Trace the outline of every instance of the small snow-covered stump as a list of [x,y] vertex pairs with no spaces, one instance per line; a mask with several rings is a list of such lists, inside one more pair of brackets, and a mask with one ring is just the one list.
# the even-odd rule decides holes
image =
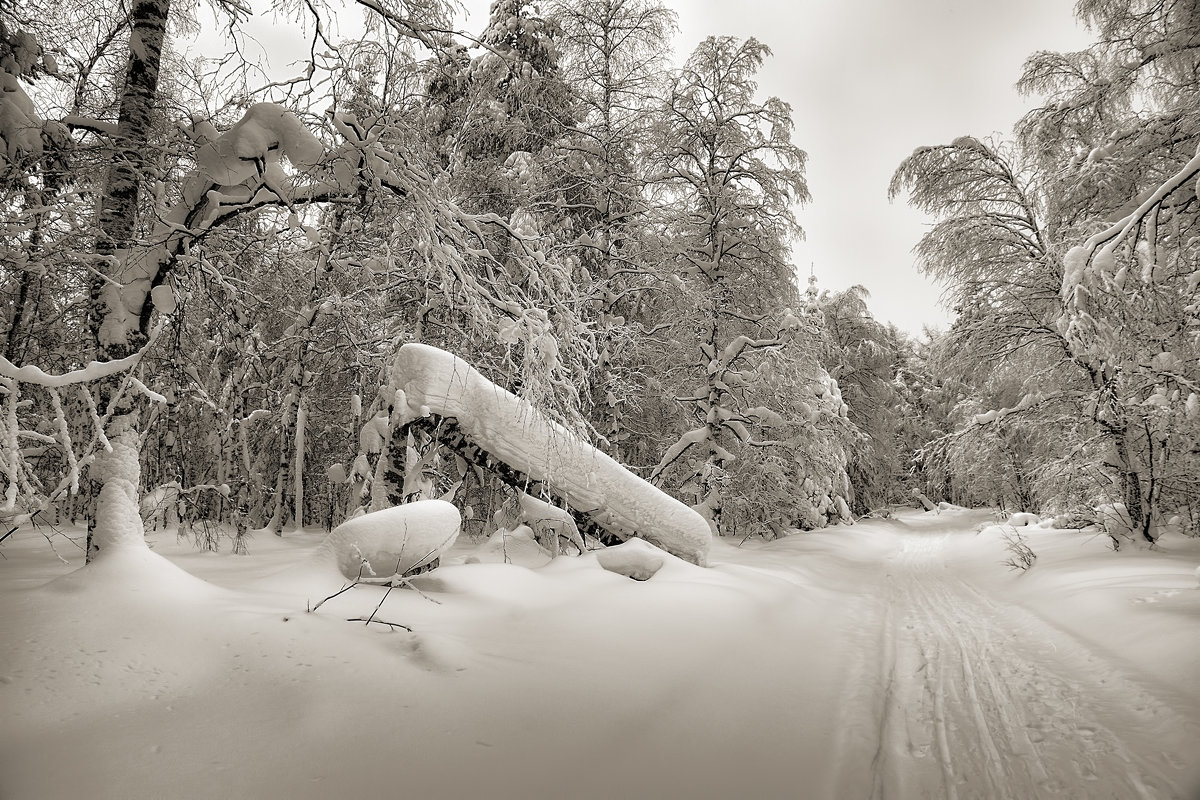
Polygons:
[[913,488],[911,491],[911,495],[916,503],[917,503],[926,511],[937,511],[939,510],[926,495],[917,488]]
[[665,564],[665,552],[650,543],[640,539],[632,538],[623,543],[597,552],[597,560],[600,566],[607,571],[622,575],[638,581],[646,581],[655,575]]
[[456,539],[460,531],[461,515],[455,506],[442,500],[422,500],[369,513],[343,522],[329,534],[327,545],[333,552],[340,572],[348,579],[372,583],[389,583],[395,578],[434,566]]

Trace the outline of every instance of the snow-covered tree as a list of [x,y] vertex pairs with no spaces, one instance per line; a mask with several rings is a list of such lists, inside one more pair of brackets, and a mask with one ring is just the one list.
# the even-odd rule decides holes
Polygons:
[[[1089,467],[1091,489],[1066,503],[1123,506],[1133,532],[1149,540],[1161,515],[1188,506],[1193,487],[1195,430],[1186,410],[1196,387],[1197,272],[1195,179],[1200,173],[1194,9],[1186,4],[1151,2],[1121,4],[1084,2],[1077,9],[1099,38],[1094,45],[1078,53],[1037,53],[1027,61],[1022,87],[1049,96],[1049,102],[1020,121],[1015,142],[994,146],[966,136],[944,147],[918,149],[897,171],[892,191],[909,190],[911,202],[943,217],[917,249],[928,270],[948,281],[960,315],[952,331],[962,358],[1000,363],[991,354],[1018,355],[1031,365],[1015,407],[995,409],[990,424],[1032,419],[1063,437],[1061,445]],[[1063,481],[1064,460],[1047,459],[1038,471],[1047,480],[1078,487],[1085,481]]]
[[[781,356],[789,345],[818,351],[819,324],[817,308],[794,313],[801,303],[788,253],[790,239],[800,233],[791,208],[809,197],[803,173],[805,154],[791,142],[791,109],[777,98],[757,100],[755,76],[770,50],[758,41],[719,37],[702,41],[678,75],[665,107],[658,141],[657,190],[665,203],[664,232],[668,262],[677,275],[671,334],[684,364],[674,398],[685,413],[685,431],[666,451],[651,475],[660,482],[673,472],[682,491],[694,492],[698,507],[719,534],[728,527],[724,516],[729,499],[743,490],[731,488],[730,467],[740,457],[738,486],[746,486],[754,464],[768,465],[761,452],[788,444],[774,433],[792,409],[771,410],[781,389],[795,379],[820,383],[809,396],[831,398],[838,419],[843,413],[835,382],[822,383],[819,375],[786,375],[778,387],[773,376],[805,361]],[[831,504],[848,490],[840,483],[813,486],[814,493],[829,495]]]
[[[322,124],[278,103],[252,103],[228,121],[177,117],[154,78],[160,66],[169,8],[163,3],[141,3],[132,8],[118,101],[109,105],[116,119],[68,113],[58,125],[32,103],[18,81],[40,77],[26,62],[37,44],[19,36],[4,62],[5,104],[20,110],[27,125],[10,130],[4,116],[5,168],[21,167],[5,185],[5,244],[22,253],[21,269],[5,272],[17,295],[34,298],[43,284],[75,287],[59,304],[53,324],[15,315],[9,319],[5,351],[20,358],[0,362],[5,383],[5,512],[43,508],[51,497],[74,489],[84,473],[101,485],[94,528],[99,549],[142,541],[137,518],[140,436],[182,397],[222,418],[220,474],[230,475],[231,438],[273,419],[277,421],[254,433],[255,455],[240,478],[273,489],[270,517],[303,516],[312,393],[320,389],[323,327],[345,319],[344,310],[362,301],[362,277],[376,285],[375,298],[402,292],[416,322],[440,323],[445,335],[483,343],[508,330],[506,352],[523,368],[522,379],[532,397],[572,397],[547,387],[575,385],[561,365],[573,362],[578,327],[567,302],[546,311],[546,291],[511,285],[494,271],[501,264],[490,248],[505,244],[504,267],[532,273],[550,268],[540,249],[501,217],[465,212],[426,166],[433,160],[395,110],[363,107],[364,116],[334,109]],[[183,326],[211,319],[188,317],[182,289],[210,285],[228,300],[250,283],[269,279],[269,253],[284,273],[270,307],[294,305],[277,332],[283,360],[270,353],[272,334],[255,319],[237,319],[243,333],[258,337],[262,388],[242,369],[231,369],[213,385],[212,376],[163,367],[167,337],[183,342],[195,335]],[[119,154],[108,173],[70,170],[71,191],[56,194],[50,239],[31,247],[37,215],[46,213],[45,190],[64,184],[51,173],[72,150],[67,124],[75,131],[74,141]],[[440,3],[371,5],[375,25],[425,46],[438,47]],[[24,435],[61,454],[57,477],[45,458],[30,464],[31,450],[13,444]],[[80,430],[60,389],[87,383],[76,412],[88,424]],[[37,412],[47,410],[54,428],[38,431]],[[383,241],[373,259],[363,253],[364,240]],[[30,331],[51,334],[30,347]],[[152,387],[175,384],[169,397]],[[241,303],[243,312],[263,311],[252,303]],[[345,330],[352,342],[361,330]],[[55,348],[53,335],[69,346]],[[29,298],[19,308],[36,308]]]
[[574,240],[563,242],[579,265],[577,273],[586,285],[596,331],[598,356],[593,392],[592,422],[613,455],[621,454],[631,435],[629,418],[646,386],[640,377],[647,358],[644,322],[645,294],[659,288],[663,279],[657,267],[657,242],[648,222],[650,209],[646,189],[649,168],[648,135],[660,110],[669,70],[666,62],[674,27],[674,13],[650,0],[572,0],[554,3],[549,10],[559,26],[563,73],[577,96],[577,120],[562,147],[565,168],[575,183],[569,201],[576,227],[570,231]]
[[850,504],[854,513],[861,514],[887,505],[899,486],[909,453],[901,454],[897,432],[899,421],[897,417],[898,396],[895,381],[900,355],[897,351],[896,334],[874,319],[866,304],[867,290],[859,285],[839,292],[823,292],[820,298],[825,346],[821,359],[831,376],[836,380],[849,411],[849,419],[860,434],[854,443],[847,467],[853,492]]

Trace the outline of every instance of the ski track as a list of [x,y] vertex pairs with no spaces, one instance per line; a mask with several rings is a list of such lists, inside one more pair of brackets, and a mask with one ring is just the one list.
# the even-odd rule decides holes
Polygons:
[[902,545],[886,566],[878,660],[882,690],[878,713],[878,746],[871,763],[871,800],[1079,798],[1089,800],[1194,800],[1186,771],[1200,747],[1198,728],[1133,679],[1067,635],[1022,608],[993,599],[955,575],[945,564],[944,545],[953,533],[902,533]]

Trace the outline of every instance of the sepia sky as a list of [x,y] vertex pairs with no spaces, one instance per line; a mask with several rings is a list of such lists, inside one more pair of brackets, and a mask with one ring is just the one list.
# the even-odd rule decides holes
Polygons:
[[812,262],[820,287],[835,289],[861,283],[871,292],[871,310],[878,317],[916,334],[924,324],[945,325],[951,316],[937,305],[940,289],[917,273],[911,251],[929,222],[900,198],[890,204],[886,192],[893,170],[916,146],[946,143],[961,135],[985,136],[1008,132],[1021,115],[1037,104],[1014,90],[1024,58],[1038,50],[1077,50],[1089,42],[1085,30],[1074,22],[1072,0],[863,0],[683,0],[678,3],[681,33],[678,49],[681,57],[708,34],[755,35],[775,52],[761,73],[760,89],[791,103],[796,127],[793,140],[809,153],[808,177],[813,201],[798,214],[808,238],[794,249],[794,261],[803,271]]
[[[664,0],[678,13],[680,30],[674,47],[681,62],[703,38],[712,35],[755,36],[775,52],[760,74],[760,91],[791,103],[795,124],[794,141],[809,154],[808,179],[813,201],[798,213],[807,238],[794,248],[794,260],[805,279],[811,262],[821,288],[838,289],[861,283],[871,292],[870,305],[875,316],[917,334],[925,324],[944,326],[951,317],[936,303],[941,290],[916,272],[911,252],[928,221],[900,200],[888,202],[887,187],[894,169],[916,146],[946,143],[961,135],[1007,134],[1019,117],[1036,103],[1013,90],[1025,57],[1038,50],[1081,49],[1090,39],[1072,15],[1073,0],[786,0]],[[486,22],[488,0],[466,0],[471,15],[465,29],[478,34]]]

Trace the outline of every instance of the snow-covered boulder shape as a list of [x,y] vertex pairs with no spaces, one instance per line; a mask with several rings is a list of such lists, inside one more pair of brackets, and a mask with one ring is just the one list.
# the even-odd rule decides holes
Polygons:
[[712,533],[706,520],[697,512],[658,489],[564,427],[551,421],[528,403],[488,380],[468,363],[445,351],[426,345],[411,343],[401,346],[392,365],[391,385],[396,388],[398,425],[432,414],[455,418],[464,434],[499,460],[550,487],[571,506],[620,538],[640,537],[694,564],[705,566]]
[[345,521],[329,534],[326,545],[332,550],[340,571],[347,579],[386,583],[413,570],[430,564],[441,556],[455,541],[460,531],[461,515],[455,506],[442,500],[422,500],[373,512]]
[[597,562],[605,570],[631,578],[638,581],[646,581],[655,575],[663,566],[665,562],[663,551],[647,542],[636,539],[597,552]]
[[1008,524],[1014,527],[1020,527],[1035,526],[1039,524],[1041,520],[1038,515],[1026,512],[1019,512],[1011,515],[1008,520]]

